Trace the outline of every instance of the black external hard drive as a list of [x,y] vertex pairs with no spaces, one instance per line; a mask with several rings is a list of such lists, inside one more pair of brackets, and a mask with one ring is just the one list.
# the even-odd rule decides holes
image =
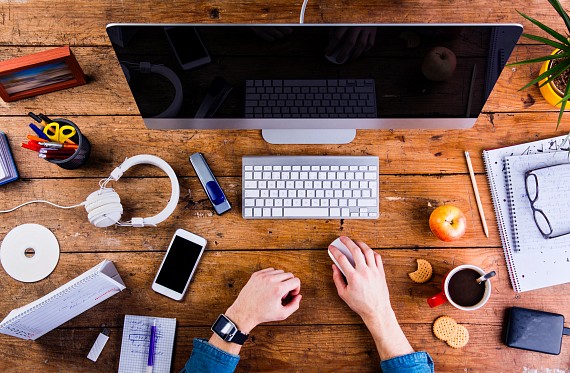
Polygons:
[[505,335],[505,344],[510,347],[556,355],[560,354],[563,334],[570,334],[570,329],[564,327],[564,315],[516,307],[512,307],[507,312]]

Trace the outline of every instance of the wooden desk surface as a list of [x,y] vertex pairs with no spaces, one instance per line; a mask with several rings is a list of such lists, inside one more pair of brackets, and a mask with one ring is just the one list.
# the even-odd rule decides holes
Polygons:
[[[538,65],[505,70],[473,129],[460,131],[359,131],[354,143],[342,146],[272,146],[261,140],[260,131],[153,131],[145,129],[105,33],[107,22],[297,23],[302,1],[178,1],[170,3],[145,0],[89,2],[62,0],[0,1],[0,60],[63,45],[70,45],[91,81],[88,85],[7,104],[0,101],[0,129],[8,134],[22,180],[0,187],[0,210],[38,197],[62,203],[79,203],[127,156],[143,153],[157,154],[171,164],[179,176],[182,193],[175,215],[156,228],[137,229],[123,228],[96,229],[88,223],[83,209],[65,211],[45,206],[25,208],[0,218],[0,238],[20,223],[41,223],[54,232],[62,250],[57,268],[48,278],[33,284],[19,283],[0,270],[0,316],[40,297],[106,258],[114,261],[128,289],[32,343],[0,334],[0,371],[114,371],[118,366],[123,319],[125,313],[178,318],[173,372],[180,370],[191,352],[193,337],[208,337],[210,324],[229,306],[253,271],[270,266],[294,272],[302,281],[302,308],[286,321],[258,326],[242,352],[238,371],[378,371],[379,360],[372,339],[362,323],[337,296],[331,277],[330,261],[324,248],[341,233],[366,241],[384,257],[393,307],[412,346],[430,352],[438,371],[514,371],[570,367],[570,350],[566,339],[559,357],[506,348],[500,341],[504,311],[514,305],[570,315],[570,284],[519,294],[513,291],[508,277],[480,151],[568,133],[570,117],[566,116],[556,132],[557,110],[547,104],[535,87],[519,93],[518,89],[538,74]],[[381,220],[375,221],[247,221],[240,218],[240,157],[263,154],[375,155],[380,157]],[[563,25],[546,1],[515,0],[511,1],[456,0],[440,1],[310,1],[306,13],[306,23],[359,22],[510,22],[523,23],[527,31],[540,32],[515,13],[517,8],[562,31]],[[72,172],[41,162],[18,146],[28,132],[28,111],[42,112],[55,117],[66,117],[77,123],[93,145],[90,163],[83,168]],[[203,236],[210,242],[184,302],[170,301],[149,289],[173,231],[180,226]],[[424,300],[438,291],[443,275],[455,265],[469,263],[497,271],[491,299],[483,309],[468,313],[455,310],[449,304],[430,310]],[[139,167],[115,185],[130,215],[145,216],[161,210],[170,192],[168,179],[151,167]],[[196,151],[204,152],[234,207],[224,217],[215,216],[186,157]],[[432,207],[446,203],[457,205],[467,214],[469,228],[464,238],[450,245],[432,237],[427,223]],[[446,313],[467,326],[472,339],[466,347],[455,351],[434,337],[430,328],[435,318]],[[490,231],[490,238],[484,237],[463,153],[470,150]],[[415,258],[428,258],[435,268],[435,277],[425,285],[414,285],[406,275],[415,268]],[[111,329],[110,341],[96,364],[85,358],[103,324]],[[544,53],[549,49],[522,39],[514,51],[511,62]]]

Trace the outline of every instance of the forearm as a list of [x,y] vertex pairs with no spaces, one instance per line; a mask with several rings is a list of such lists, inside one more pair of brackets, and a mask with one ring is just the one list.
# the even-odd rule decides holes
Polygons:
[[414,351],[399,325],[394,313],[391,309],[388,311],[383,313],[383,315],[372,315],[368,317],[362,317],[375,342],[381,360],[387,360],[395,357],[413,353]]

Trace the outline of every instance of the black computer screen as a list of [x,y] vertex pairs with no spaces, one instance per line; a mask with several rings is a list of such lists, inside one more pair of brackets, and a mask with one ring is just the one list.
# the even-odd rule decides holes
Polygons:
[[[280,111],[274,107],[286,107],[285,111],[273,115],[307,118],[320,117],[343,118],[344,108],[361,103],[374,105],[361,117],[392,118],[477,118],[522,31],[518,25],[432,25],[418,26],[396,25],[115,25],[108,27],[109,35],[139,109],[143,117],[192,118],[261,118],[263,114]],[[327,107],[307,110],[291,109],[294,104],[316,104]],[[295,81],[308,81],[314,88],[293,88]],[[170,73],[156,73],[156,66],[164,66],[175,75],[174,82]],[[277,85],[264,92],[257,88],[276,81]],[[361,94],[365,84],[374,91],[370,97]]]

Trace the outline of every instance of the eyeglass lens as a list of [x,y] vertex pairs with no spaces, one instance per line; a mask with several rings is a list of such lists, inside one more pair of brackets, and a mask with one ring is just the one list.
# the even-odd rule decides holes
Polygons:
[[529,199],[531,202],[535,202],[538,196],[538,180],[536,175],[531,173],[527,175],[526,180],[526,187],[527,195]]
[[540,210],[534,210],[534,219],[536,223],[537,226],[543,235],[548,236],[552,233],[552,229],[546,217],[542,211]]

